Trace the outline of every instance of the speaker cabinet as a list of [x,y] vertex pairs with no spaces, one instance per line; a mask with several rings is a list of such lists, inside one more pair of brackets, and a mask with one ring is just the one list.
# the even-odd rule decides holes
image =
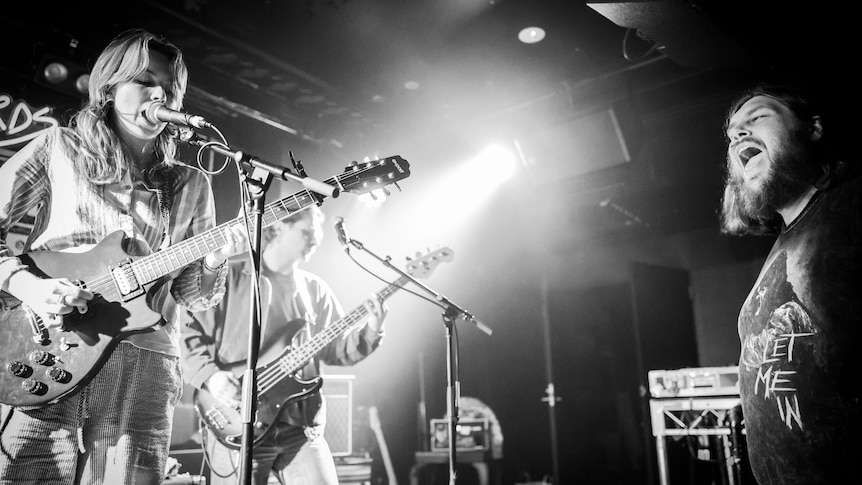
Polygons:
[[334,457],[350,456],[353,452],[353,375],[323,375],[322,393],[326,403],[326,426],[324,432],[324,436],[331,450]]
[[627,164],[636,159],[640,146],[640,122],[631,101],[620,101],[609,107],[553,125],[540,128],[522,137],[518,141],[525,165],[531,177],[536,184],[544,184],[563,180]]

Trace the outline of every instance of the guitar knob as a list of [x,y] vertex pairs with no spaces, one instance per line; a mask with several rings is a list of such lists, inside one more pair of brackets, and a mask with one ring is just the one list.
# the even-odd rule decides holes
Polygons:
[[55,357],[51,354],[47,352],[40,350],[33,350],[29,355],[29,360],[37,364],[47,366],[51,366],[55,364]]
[[41,395],[46,393],[48,388],[46,384],[32,379],[25,379],[21,384],[23,390],[31,394],[37,395]]
[[57,367],[52,367],[48,372],[49,377],[54,381],[60,383],[68,383],[71,379],[71,373],[65,370],[61,369]]
[[11,361],[7,366],[7,370],[16,377],[20,377],[24,378],[28,377],[32,375],[33,371],[32,367],[19,361]]

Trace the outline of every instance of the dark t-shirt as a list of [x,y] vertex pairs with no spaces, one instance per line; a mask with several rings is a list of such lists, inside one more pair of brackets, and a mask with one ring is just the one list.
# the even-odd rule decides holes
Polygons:
[[856,177],[835,188],[816,194],[803,212],[777,239],[740,313],[738,327],[741,344],[740,366],[740,388],[751,466],[760,485],[832,485],[857,482],[862,474],[862,365],[862,291],[858,288],[862,269],[862,194],[860,178]]

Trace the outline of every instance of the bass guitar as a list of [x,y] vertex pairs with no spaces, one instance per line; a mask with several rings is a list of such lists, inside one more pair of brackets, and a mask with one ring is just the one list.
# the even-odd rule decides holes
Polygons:
[[[297,374],[323,348],[368,315],[368,308],[363,303],[340,320],[328,326],[297,348],[288,347],[269,363],[255,369],[257,380],[256,413],[253,426],[252,448],[268,435],[279,416],[289,403],[305,398],[318,391],[322,384],[322,377],[318,376],[310,379],[303,379]],[[196,410],[209,431],[223,446],[236,450],[240,449],[244,427],[240,408],[227,405],[205,390],[196,389],[193,399]],[[453,251],[447,247],[412,260],[408,263],[405,273],[416,278],[426,278],[440,262],[452,261]],[[381,300],[387,299],[410,281],[406,276],[402,276],[377,294]],[[306,323],[301,320],[290,322],[287,331],[292,334],[299,330]],[[246,365],[238,363],[227,369],[241,378]]]
[[[131,256],[123,250],[125,235],[121,230],[110,234],[91,249],[80,253],[37,251],[19,256],[32,273],[45,278],[65,277],[94,293],[86,313],[73,312],[64,316],[62,329],[49,329],[38,314],[8,293],[0,292],[0,354],[3,364],[0,374],[0,402],[13,406],[38,407],[58,402],[78,390],[89,382],[121,339],[135,333],[150,331],[162,320],[162,316],[148,305],[152,294],[168,275],[201,258],[225,244],[224,230],[231,225],[244,225],[244,218],[239,217],[148,256]],[[392,184],[411,175],[408,162],[397,155],[368,162],[350,164],[344,172],[325,181],[343,191],[360,194]],[[321,203],[321,195],[303,190],[265,206],[261,224],[266,227],[299,211]]]

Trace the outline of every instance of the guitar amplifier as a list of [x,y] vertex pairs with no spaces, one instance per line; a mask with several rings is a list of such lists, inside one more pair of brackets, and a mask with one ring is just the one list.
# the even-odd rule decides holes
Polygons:
[[[459,419],[456,429],[455,449],[459,451],[481,451],[488,450],[490,446],[490,435],[488,419]],[[431,437],[431,451],[448,451],[449,447],[449,428],[450,424],[448,419],[430,419]]]
[[652,398],[665,398],[739,395],[738,370],[737,366],[721,367],[685,368],[673,370],[653,370],[648,372],[649,389]]
[[353,452],[353,375],[322,375],[323,383],[321,392],[326,402],[326,425],[324,429],[324,436],[334,457],[350,456]]

